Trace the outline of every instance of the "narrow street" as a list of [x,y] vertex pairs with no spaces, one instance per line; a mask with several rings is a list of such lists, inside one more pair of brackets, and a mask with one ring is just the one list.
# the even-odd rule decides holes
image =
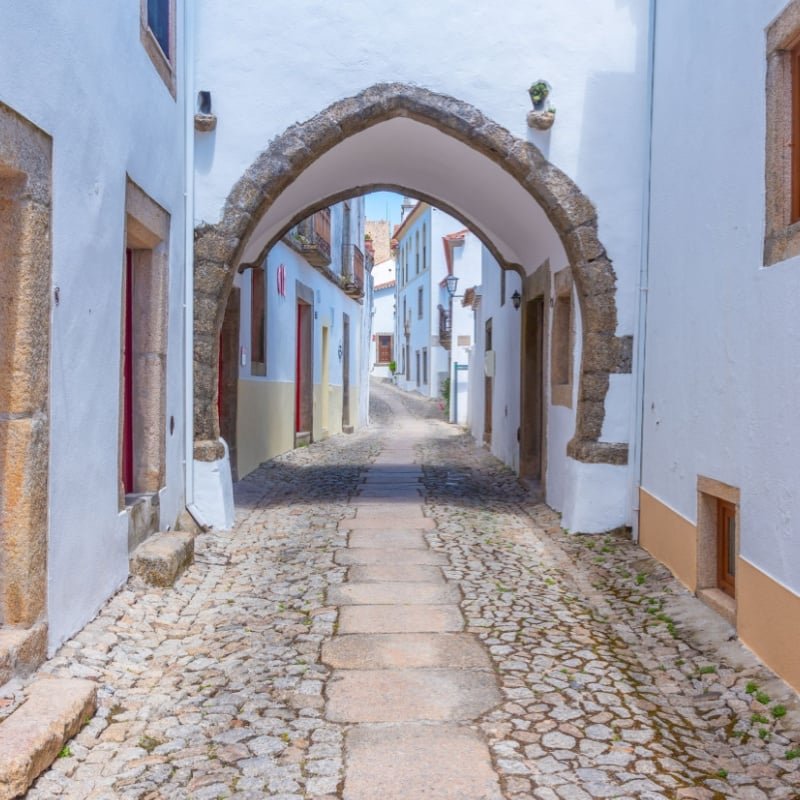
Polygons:
[[27,794],[31,798],[239,798],[388,800],[421,798],[464,800],[590,800],[594,798],[788,800],[800,797],[800,758],[786,759],[787,751],[800,746],[793,714],[779,712],[791,692],[733,640],[725,626],[622,533],[593,537],[568,535],[553,511],[530,500],[514,475],[458,429],[443,422],[435,404],[384,385],[373,386],[371,427],[299,449],[263,465],[236,486],[237,516],[234,531],[202,533],[196,540],[196,561],[172,589],[155,590],[131,580],[84,630],[41,669],[55,675],[93,678],[100,684],[98,713]]

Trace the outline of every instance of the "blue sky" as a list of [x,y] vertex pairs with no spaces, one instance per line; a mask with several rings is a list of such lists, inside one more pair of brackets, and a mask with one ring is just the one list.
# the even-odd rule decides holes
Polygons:
[[366,195],[366,218],[369,220],[383,220],[388,218],[391,223],[396,224],[400,223],[402,196],[393,192],[383,191],[370,193]]

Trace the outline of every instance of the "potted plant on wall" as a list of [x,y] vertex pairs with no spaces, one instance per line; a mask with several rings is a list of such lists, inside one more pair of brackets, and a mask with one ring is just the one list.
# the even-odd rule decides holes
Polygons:
[[528,125],[538,130],[548,130],[553,124],[555,116],[555,108],[550,107],[547,101],[551,91],[551,85],[543,80],[538,80],[529,87],[528,91],[534,109],[528,115]]
[[546,81],[538,80],[529,87],[529,94],[535,111],[541,111],[545,110],[545,104],[551,90],[550,86]]
[[388,367],[390,371],[393,381],[396,381],[396,376],[397,366],[396,361],[393,360],[389,362]]

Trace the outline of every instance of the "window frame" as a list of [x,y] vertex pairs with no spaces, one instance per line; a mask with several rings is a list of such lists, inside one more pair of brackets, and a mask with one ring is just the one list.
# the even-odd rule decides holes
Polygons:
[[764,266],[769,266],[800,254],[800,0],[792,0],[766,30],[766,93],[765,224],[763,256]]
[[176,65],[177,35],[176,0],[162,0],[167,4],[168,18],[168,27],[169,53],[165,53],[149,24],[148,0],[140,0],[140,40],[152,63],[173,98],[177,100],[177,72]]
[[[376,365],[382,366],[386,366],[393,360],[394,348],[394,336],[390,333],[378,333],[376,336]],[[389,357],[385,359],[381,357],[382,349],[386,350],[381,343],[381,338],[385,338],[389,340],[387,345]]]

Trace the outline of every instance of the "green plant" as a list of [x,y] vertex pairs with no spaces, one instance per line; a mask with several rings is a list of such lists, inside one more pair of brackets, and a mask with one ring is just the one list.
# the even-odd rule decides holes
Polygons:
[[58,754],[57,758],[67,758],[72,756],[73,754],[69,746],[65,744],[61,749]]
[[393,360],[389,362],[388,366],[390,371],[393,376],[396,374],[397,370],[397,366],[396,361]]
[[719,769],[718,769],[716,773],[715,773],[717,777],[724,779],[728,777],[728,772],[725,768],[721,768]]
[[783,705],[779,704],[774,706],[771,710],[772,716],[776,719],[783,718],[787,713],[787,708]]
[[757,691],[755,694],[755,698],[757,702],[761,703],[763,705],[768,705],[771,700],[770,696],[766,693],[762,691]]
[[708,665],[699,667],[698,674],[702,675],[716,673],[717,668],[713,665]]
[[442,398],[448,405],[450,401],[450,377],[448,376],[443,379],[441,383],[440,392]]
[[785,756],[785,760],[792,760],[800,758],[800,748],[795,748],[793,747],[786,751]]
[[540,80],[533,83],[529,88],[529,94],[534,105],[542,103],[546,100],[550,92],[550,86],[544,80]]
[[646,576],[642,573],[638,573],[635,578],[635,581],[636,585],[640,585],[644,584],[646,580]]
[[765,728],[760,728],[758,732],[759,738],[763,740],[767,741],[769,737],[769,731]]
[[745,692],[749,695],[753,695],[758,689],[758,685],[753,681],[749,681],[746,686]]
[[766,724],[769,722],[769,718],[759,713],[756,713],[751,716],[751,722],[754,724]]

